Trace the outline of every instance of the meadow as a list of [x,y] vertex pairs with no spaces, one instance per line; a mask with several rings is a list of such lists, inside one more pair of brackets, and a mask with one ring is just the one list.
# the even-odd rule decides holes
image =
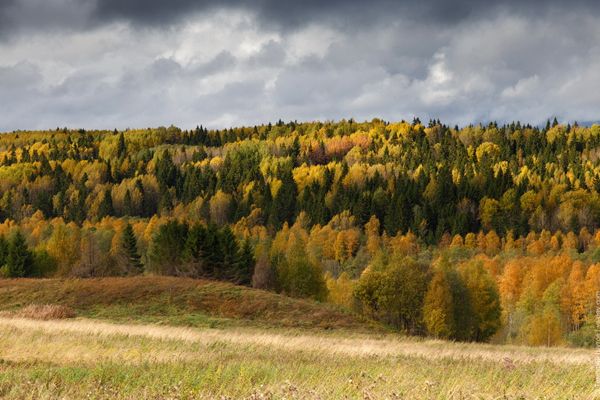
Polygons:
[[[0,281],[0,397],[10,399],[197,399],[340,399],[594,399],[596,352],[589,349],[553,348],[461,343],[404,336],[330,306],[222,283],[162,277],[80,280],[20,280]],[[49,308],[71,312],[50,314],[30,305],[45,300],[55,303]],[[166,292],[175,287],[179,288],[180,297],[173,295],[171,304],[163,307]],[[206,299],[237,296],[237,302],[210,302]],[[263,305],[261,312],[236,312],[259,304]],[[105,287],[114,288],[103,297],[95,294]],[[92,306],[94,302],[105,311],[102,315]]]

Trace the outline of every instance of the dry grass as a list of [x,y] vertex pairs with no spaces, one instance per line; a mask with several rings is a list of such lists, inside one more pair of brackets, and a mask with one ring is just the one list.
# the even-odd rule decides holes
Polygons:
[[0,397],[11,399],[31,398],[62,399],[161,399],[165,398],[206,399],[343,399],[591,399],[594,388],[594,354],[591,350],[556,348],[549,349],[449,343],[440,341],[424,341],[388,335],[302,333],[295,330],[271,330],[242,328],[202,329],[147,325],[122,325],[83,319],[43,321],[13,318],[0,318]]
[[76,312],[69,306],[53,304],[32,304],[14,311],[8,311],[0,312],[0,316],[12,318],[23,318],[37,320],[52,320],[72,318],[76,317]]
[[[0,399],[371,399],[460,400],[594,399],[595,353],[587,349],[541,348],[455,343],[404,337],[390,333],[337,308],[312,302],[291,299],[271,293],[215,282],[172,278],[147,277],[82,280],[0,280],[0,344]],[[57,319],[53,317],[69,315],[64,310],[74,310],[79,318]],[[45,307],[30,304],[53,304]]]
[[292,331],[282,331],[276,332],[264,330],[241,328],[228,330],[216,329],[202,329],[149,325],[116,324],[84,319],[68,321],[39,321],[22,318],[0,318],[0,326],[27,331],[37,330],[54,334],[64,333],[103,337],[122,336],[195,343],[206,345],[217,343],[226,343],[236,346],[261,346],[277,351],[287,351],[294,352],[310,350],[323,355],[361,357],[420,357],[432,360],[442,359],[488,361],[502,363],[508,367],[517,364],[540,362],[547,362],[564,365],[582,365],[593,366],[595,361],[595,352],[585,349],[557,348],[541,348],[535,349],[523,346],[503,346],[467,343],[455,343],[438,340],[423,340],[390,334],[376,337],[361,334],[350,337],[299,333]]
[[180,278],[151,276],[147,277],[83,279],[32,279],[0,280],[0,310],[14,311],[30,304],[54,304],[68,306],[81,316],[124,322],[132,321],[191,326],[254,326],[326,329],[341,329],[369,331],[383,330],[372,322],[328,304],[320,304],[312,301],[295,299],[269,292],[247,288],[221,282]]

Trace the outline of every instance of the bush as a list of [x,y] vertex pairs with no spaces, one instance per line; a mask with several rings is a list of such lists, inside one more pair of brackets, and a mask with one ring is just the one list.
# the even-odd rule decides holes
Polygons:
[[571,345],[579,347],[586,347],[590,348],[595,347],[596,343],[597,332],[597,328],[594,323],[587,322],[578,330],[570,333],[567,338],[568,341]]
[[39,304],[32,304],[19,310],[12,312],[6,314],[11,317],[44,320],[59,319],[74,318],[76,315],[75,311],[71,308],[65,305],[47,304],[37,305]]

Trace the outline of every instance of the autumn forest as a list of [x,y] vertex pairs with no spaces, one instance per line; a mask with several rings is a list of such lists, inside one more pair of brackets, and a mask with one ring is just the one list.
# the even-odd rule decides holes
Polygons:
[[219,280],[333,304],[409,334],[457,340],[549,346],[556,345],[593,346],[595,339],[596,294],[600,288],[600,126],[563,125],[554,120],[541,127],[517,123],[450,127],[437,120],[389,122],[376,119],[368,122],[285,122],[220,130],[165,128],[96,131],[61,128],[45,131],[17,131],[0,135],[0,277],[5,278],[32,277],[86,277],[144,275],[166,275]]

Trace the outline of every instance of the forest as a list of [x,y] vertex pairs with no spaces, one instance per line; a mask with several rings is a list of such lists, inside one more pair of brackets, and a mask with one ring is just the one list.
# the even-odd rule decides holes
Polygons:
[[381,321],[402,332],[456,340],[548,346],[558,345],[591,346],[595,343],[596,304],[600,286],[600,128],[549,122],[543,127],[524,124],[448,126],[436,119],[423,124],[417,117],[411,122],[364,121],[288,122],[217,130],[201,127],[186,131],[173,126],[143,129],[111,130],[56,129],[45,131],[17,131],[0,134],[0,278],[124,276],[150,274],[215,279],[334,304]]

